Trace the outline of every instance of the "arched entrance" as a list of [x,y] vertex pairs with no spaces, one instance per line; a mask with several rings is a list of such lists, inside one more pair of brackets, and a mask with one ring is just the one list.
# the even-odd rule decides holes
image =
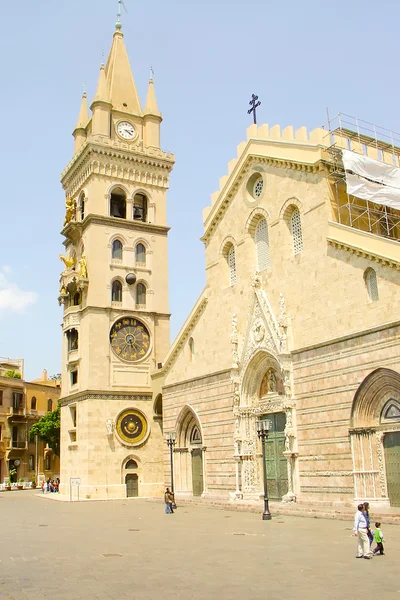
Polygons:
[[138,463],[133,459],[128,459],[125,465],[124,469],[125,473],[126,495],[127,498],[132,497],[139,497],[139,479],[137,471],[138,469]]
[[204,471],[204,453],[203,438],[200,423],[198,417],[191,407],[186,406],[181,412],[178,418],[177,427],[177,441],[174,456],[176,483],[176,490],[179,492],[185,492],[190,493],[194,496],[201,496],[205,490]]
[[[258,499],[263,488],[263,472],[261,444],[256,432],[256,423],[259,419],[272,421],[268,438],[264,442],[268,489],[269,498],[276,500],[295,500],[294,484],[297,466],[296,461],[297,457],[295,427],[295,403],[292,399],[289,372],[272,353],[260,349],[254,353],[245,368],[240,389],[238,390],[239,406],[233,410],[236,414],[235,435],[235,456],[237,463],[237,488],[243,498]],[[259,335],[258,329],[254,327],[255,335]]]
[[395,506],[400,506],[400,374],[390,369],[382,368],[376,370],[366,377],[356,392],[352,406],[350,431],[353,461],[353,471],[355,495],[356,499],[372,499]]

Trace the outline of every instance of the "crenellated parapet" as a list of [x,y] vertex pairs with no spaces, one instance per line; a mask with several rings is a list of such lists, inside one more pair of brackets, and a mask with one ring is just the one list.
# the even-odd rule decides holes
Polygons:
[[211,206],[206,207],[203,211],[204,231],[203,241],[207,241],[211,233],[240,187],[252,163],[262,164],[280,168],[299,170],[310,172],[316,172],[324,168],[329,161],[327,150],[331,144],[330,139],[330,132],[322,128],[318,128],[308,132],[305,126],[295,130],[291,125],[283,129],[278,125],[270,127],[267,123],[260,126],[252,125],[247,129],[247,138],[237,146],[237,156],[228,163],[228,172],[219,180],[219,189],[211,195]]

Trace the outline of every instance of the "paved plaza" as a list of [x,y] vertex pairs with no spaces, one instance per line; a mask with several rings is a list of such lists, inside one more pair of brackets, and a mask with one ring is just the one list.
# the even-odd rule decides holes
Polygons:
[[400,582],[397,569],[400,546],[400,527],[382,524],[386,539],[386,555],[369,561],[356,559],[356,538],[351,536],[351,523],[346,521],[277,516],[270,522],[262,522],[260,516],[250,513],[220,510],[199,506],[182,506],[172,515],[164,515],[164,504],[137,499],[103,502],[64,503],[38,496],[36,491],[14,491],[0,494],[1,517],[3,524],[3,537],[0,549],[0,600],[38,600],[44,598],[63,600],[119,600],[130,599],[197,600],[242,598],[246,600],[332,599],[400,598]]

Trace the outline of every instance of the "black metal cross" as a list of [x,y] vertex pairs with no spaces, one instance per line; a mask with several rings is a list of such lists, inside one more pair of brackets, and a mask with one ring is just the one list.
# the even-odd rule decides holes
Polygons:
[[258,100],[258,96],[253,94],[252,93],[252,98],[249,103],[252,108],[248,110],[248,114],[250,114],[253,112],[254,125],[255,124],[257,123],[256,116],[256,110],[261,104],[260,100],[259,102]]

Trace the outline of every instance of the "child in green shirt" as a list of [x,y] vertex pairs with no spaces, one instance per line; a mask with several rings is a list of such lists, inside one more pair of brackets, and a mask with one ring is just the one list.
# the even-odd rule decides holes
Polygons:
[[383,540],[383,533],[381,529],[380,528],[381,523],[376,521],[375,525],[374,538],[377,544],[376,548],[373,551],[374,554],[380,553],[380,555],[384,555]]

